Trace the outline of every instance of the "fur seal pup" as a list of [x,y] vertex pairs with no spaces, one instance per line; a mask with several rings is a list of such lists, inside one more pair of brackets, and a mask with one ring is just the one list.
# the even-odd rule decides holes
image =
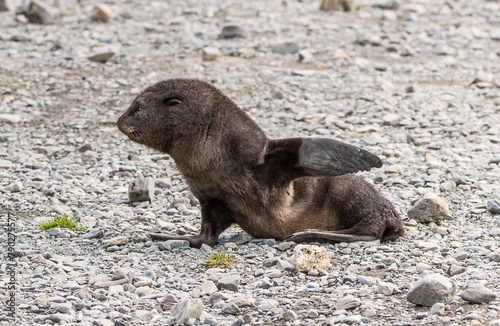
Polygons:
[[159,82],[147,88],[135,99],[127,110],[117,121],[118,129],[134,141],[170,155],[185,178],[193,194],[199,201],[201,209],[201,233],[194,236],[180,236],[161,234],[149,234],[155,239],[179,239],[188,240],[193,248],[204,244],[214,245],[223,231],[234,223],[255,238],[287,239],[298,242],[307,241],[328,241],[335,242],[369,240],[393,240],[404,234],[403,224],[393,205],[360,176],[352,173],[382,166],[381,160],[375,155],[359,148],[333,139],[312,138],[269,139],[250,117],[218,89],[206,82],[190,79],[172,79]]

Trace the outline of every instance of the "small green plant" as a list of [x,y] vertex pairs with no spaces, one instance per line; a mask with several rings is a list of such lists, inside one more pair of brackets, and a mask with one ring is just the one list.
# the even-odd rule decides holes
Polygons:
[[235,257],[225,251],[221,252],[218,252],[212,253],[209,257],[204,260],[203,265],[210,267],[220,267],[225,268],[235,263],[236,259]]
[[85,232],[87,228],[80,224],[75,217],[72,217],[66,214],[62,214],[62,215],[55,216],[55,217],[46,221],[39,223],[39,226],[43,231],[53,228],[57,227],[62,228],[67,228],[71,229],[75,228],[76,230],[81,232]]

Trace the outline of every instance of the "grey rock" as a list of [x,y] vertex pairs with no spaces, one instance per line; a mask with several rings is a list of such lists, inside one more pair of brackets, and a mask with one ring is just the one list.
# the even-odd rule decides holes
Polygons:
[[425,276],[410,290],[407,296],[407,300],[412,303],[419,305],[431,307],[436,303],[440,302],[445,304],[450,302],[453,298],[456,290],[456,285],[447,278],[439,274],[432,273]]
[[24,14],[29,22],[35,24],[53,24],[58,22],[60,17],[58,12],[55,9],[51,8],[45,4],[38,1],[31,1],[29,4],[27,9]]
[[272,52],[285,55],[286,54],[294,54],[298,52],[299,51],[299,47],[296,43],[292,42],[284,42],[286,43],[281,43],[277,44],[272,47]]
[[153,178],[150,177],[146,178],[140,178],[132,180],[129,184],[129,202],[140,202],[147,201],[151,202],[154,195],[155,184]]
[[200,287],[200,289],[203,294],[208,294],[210,295],[218,291],[218,289],[213,281],[207,280],[209,281],[205,281]]
[[19,123],[23,120],[21,116],[16,114],[13,114],[3,113],[1,114],[0,115],[0,122],[4,121],[12,124],[17,124]]
[[102,242],[105,248],[106,247],[121,245],[124,245],[128,243],[128,238],[124,236],[118,236],[110,239],[103,240]]
[[189,247],[189,241],[187,240],[166,240],[168,241],[158,242],[157,244],[160,249],[160,250],[164,250],[171,251],[174,249],[179,248],[185,248]]
[[324,11],[337,10],[350,11],[354,9],[354,0],[323,0],[321,1],[319,9]]
[[461,292],[459,295],[462,299],[466,301],[474,304],[489,303],[495,300],[497,296],[494,292],[487,288],[483,285],[479,283],[470,283],[466,290]]
[[221,33],[218,37],[225,39],[239,38],[243,38],[247,35],[246,34],[244,30],[238,26],[234,25],[229,25],[224,27],[223,26]]
[[105,63],[117,53],[113,52],[107,51],[109,52],[102,52],[90,55],[87,58],[87,60],[94,62],[101,63]]
[[109,22],[113,17],[113,12],[111,8],[111,7],[106,4],[101,3],[96,5],[92,8],[91,14],[91,18],[97,21],[104,22]]
[[241,278],[239,275],[231,274],[230,275],[226,275],[217,280],[217,285],[216,283],[217,288],[230,290],[236,292],[238,291],[241,282]]
[[286,310],[283,314],[283,319],[286,321],[290,321],[292,322],[298,319],[298,317],[297,313],[291,310]]
[[429,312],[432,315],[440,315],[438,316],[444,315],[445,312],[444,305],[445,307],[444,303],[438,302],[439,303],[435,303],[431,308]]
[[190,318],[198,319],[201,315],[204,309],[203,302],[199,299],[189,299],[176,304],[175,304],[170,311],[171,314],[175,319],[176,324],[183,324],[187,322]]
[[297,245],[294,249],[294,257],[295,265],[296,269],[300,272],[308,272],[311,270],[317,270],[321,269],[326,270],[330,264],[330,260],[328,256],[325,248],[313,245]]
[[0,12],[8,11],[12,10],[13,6],[11,2],[11,0],[0,0]]
[[237,314],[240,312],[240,309],[235,303],[231,302],[230,303],[226,303],[222,308],[221,311],[226,314],[236,315]]
[[462,273],[466,271],[466,268],[462,266],[456,264],[453,264],[449,267],[448,271],[448,275],[450,276],[454,276]]
[[495,214],[500,214],[500,200],[496,199],[491,199],[487,201],[487,210],[492,213]]
[[307,312],[306,317],[309,318],[317,318],[319,316],[319,312],[317,310],[313,309],[309,309]]
[[86,239],[93,239],[102,238],[104,235],[104,233],[102,229],[96,228],[94,228],[88,231],[88,232],[81,235],[81,238]]
[[408,212],[408,218],[416,220],[423,223],[433,222],[440,223],[444,217],[449,213],[449,207],[447,202],[442,198],[432,193],[427,193],[415,203],[415,204]]
[[150,311],[144,310],[137,310],[132,313],[132,318],[139,320],[146,323],[150,321],[154,318],[154,314]]
[[48,228],[47,233],[50,235],[55,237],[60,235],[62,232],[61,228],[57,227],[54,228],[49,229]]
[[341,299],[337,302],[337,306],[336,309],[339,310],[351,310],[356,308],[360,306],[361,302],[359,299],[351,296],[348,296]]

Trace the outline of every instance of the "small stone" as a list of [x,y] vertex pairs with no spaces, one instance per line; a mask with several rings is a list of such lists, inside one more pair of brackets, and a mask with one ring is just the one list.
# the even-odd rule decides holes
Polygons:
[[183,324],[187,322],[190,318],[198,319],[201,315],[203,311],[204,307],[202,301],[199,299],[189,299],[176,304],[172,307],[170,311],[172,316],[174,317],[177,324]]
[[319,312],[317,310],[313,309],[309,309],[306,315],[307,318],[317,318],[319,316]]
[[147,201],[151,202],[154,195],[154,189],[155,184],[152,177],[148,177],[146,178],[138,178],[131,181],[130,180],[128,193],[130,202],[140,202]]
[[216,286],[220,289],[227,289],[232,291],[237,292],[240,284],[241,283],[241,279],[239,275],[233,274],[229,274],[231,275],[226,275],[220,278],[217,282]]
[[23,183],[20,181],[15,181],[5,187],[6,190],[12,192],[21,192],[19,191],[23,190]]
[[490,212],[494,214],[500,214],[500,200],[498,199],[492,199],[487,201],[487,210]]
[[272,52],[284,55],[287,54],[294,54],[298,52],[299,51],[299,47],[296,43],[292,42],[287,42],[283,43],[277,44],[272,47]]
[[382,117],[383,122],[387,124],[393,125],[397,123],[401,120],[401,116],[397,114],[393,113],[389,113],[391,114],[387,114]]
[[326,270],[330,264],[330,260],[327,253],[326,248],[314,245],[297,245],[294,249],[294,257],[295,265],[296,269],[300,272],[306,273],[312,270],[317,270],[321,269]]
[[312,54],[307,50],[300,50],[298,53],[298,57],[300,62],[304,62],[305,63],[310,62],[312,58]]
[[468,285],[467,289],[459,294],[462,299],[468,302],[476,304],[486,303],[490,303],[490,302],[495,300],[497,296],[494,292],[487,288],[483,285],[479,283],[472,283]]
[[444,305],[445,307],[444,303],[439,302],[437,303],[436,303],[431,307],[430,312],[431,315],[440,315],[438,316],[444,315],[445,312]]
[[347,297],[341,299],[337,302],[337,306],[336,309],[339,310],[351,310],[356,308],[360,306],[360,300],[356,298],[351,296],[347,296]]
[[4,114],[0,114],[0,122],[7,122],[13,124],[17,124],[21,122],[22,121],[22,117],[18,115],[14,114],[11,114],[3,113]]
[[408,217],[422,223],[426,223],[431,222],[440,223],[443,218],[449,213],[449,207],[447,202],[442,198],[433,193],[427,193],[415,203],[415,205],[408,212]]
[[112,296],[113,295],[122,293],[124,290],[123,285],[113,285],[108,288],[108,296]]
[[385,10],[398,10],[401,4],[401,0],[377,0],[372,6],[375,8],[377,8]]
[[221,309],[222,312],[226,314],[236,315],[237,314],[240,312],[240,309],[235,303],[231,302],[230,303],[226,303]]
[[354,0],[323,0],[321,1],[319,9],[324,11],[339,10],[350,11],[354,9]]
[[63,323],[63,322],[67,323],[72,322],[75,318],[74,316],[66,314],[58,313],[56,313],[51,315],[46,318],[55,323]]
[[347,60],[350,58],[348,54],[342,49],[337,49],[334,54],[333,57],[334,60],[338,59],[342,59]]
[[484,71],[479,71],[472,83],[474,84],[479,83],[484,83],[493,84],[495,80],[495,76],[493,73],[489,73]]
[[12,10],[12,4],[10,0],[0,0],[0,12],[8,11]]
[[104,22],[109,22],[113,16],[112,11],[112,9],[107,5],[102,3],[94,6],[91,12],[91,16],[93,20]]
[[447,278],[439,274],[428,274],[421,279],[415,286],[414,288],[410,290],[407,296],[407,300],[412,303],[419,305],[431,307],[436,303],[440,302],[446,304],[452,300],[456,290],[455,284]]
[[139,320],[146,323],[150,321],[154,318],[154,316],[152,312],[147,310],[137,310],[133,312],[132,313],[132,318],[136,320]]
[[40,2],[36,1],[31,1],[28,6],[27,10],[24,14],[29,22],[35,24],[52,24],[56,23],[59,19],[59,13],[55,10]]
[[460,266],[456,264],[452,264],[448,269],[447,273],[448,273],[449,276],[454,276],[462,273],[466,271],[466,268],[462,266]]
[[243,38],[247,35],[246,34],[244,30],[238,26],[233,25],[229,25],[224,27],[223,26],[221,33],[218,37],[225,39],[239,38]]
[[160,250],[171,251],[174,249],[179,248],[187,248],[191,245],[190,244],[188,240],[166,240],[168,241],[158,242],[157,244]]
[[215,284],[214,282],[209,280],[210,281],[205,281],[200,287],[202,294],[208,294],[210,295],[218,291],[218,289]]
[[283,319],[286,321],[294,321],[298,319],[298,314],[291,310],[286,310],[283,314]]
[[104,247],[108,247],[116,245],[122,245],[127,244],[128,240],[128,238],[124,236],[118,236],[110,239],[104,240],[102,242],[104,246]]
[[55,237],[60,235],[62,231],[61,228],[57,227],[53,227],[55,228],[51,228],[47,230],[47,233],[50,235]]
[[100,63],[104,63],[108,61],[109,59],[115,55],[115,52],[101,52],[103,53],[99,53],[91,55],[87,57],[87,60],[94,62]]
[[378,282],[377,287],[377,293],[381,293],[387,296],[393,295],[396,287],[394,284],[393,284],[385,282]]
[[214,60],[221,55],[221,51],[220,53],[219,49],[212,47],[206,47],[202,49],[202,59],[206,61],[212,61]]

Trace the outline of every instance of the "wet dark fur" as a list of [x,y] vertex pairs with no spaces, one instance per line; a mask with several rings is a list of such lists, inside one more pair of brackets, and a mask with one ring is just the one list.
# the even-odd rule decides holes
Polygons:
[[298,242],[316,240],[334,241],[381,240],[395,239],[404,234],[404,228],[394,206],[361,177],[351,173],[381,166],[381,160],[374,155],[350,145],[329,139],[301,138],[270,140],[249,116],[212,85],[198,80],[175,79],[160,82],[148,88],[136,98],[117,123],[119,129],[132,140],[170,155],[185,178],[192,192],[200,202],[202,217],[201,231],[199,235],[188,237],[170,235],[152,234],[157,239],[188,239],[192,246],[199,247],[202,243],[215,244],[221,232],[234,223],[256,238],[290,239]]

